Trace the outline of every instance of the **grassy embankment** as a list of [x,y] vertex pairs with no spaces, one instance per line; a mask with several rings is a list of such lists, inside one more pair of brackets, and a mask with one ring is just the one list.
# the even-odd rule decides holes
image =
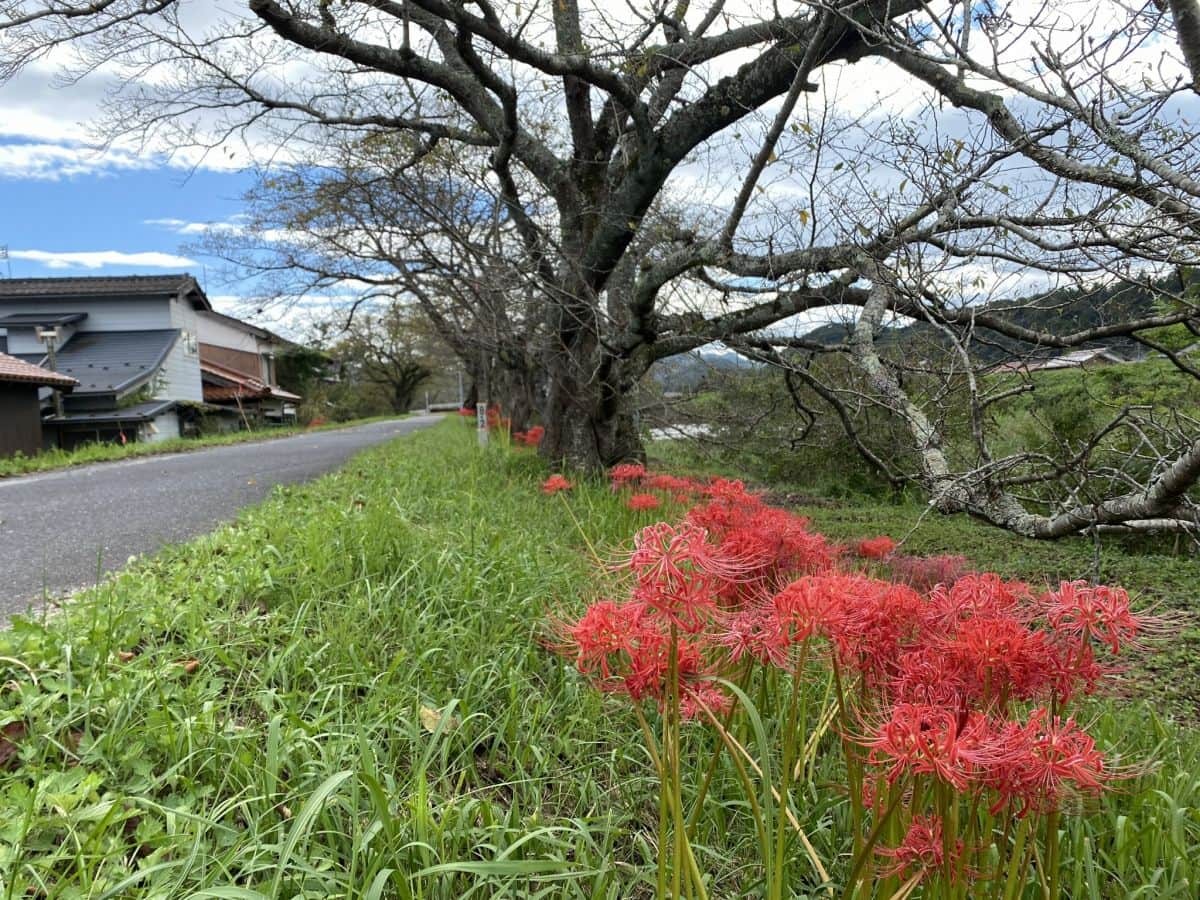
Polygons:
[[[616,550],[641,522],[603,485],[581,485],[565,502],[538,493],[541,469],[535,457],[474,450],[471,431],[451,424],[366,453],[342,471],[305,487],[280,489],[272,500],[210,536],[143,563],[45,621],[18,621],[0,640],[0,895],[65,897],[650,897],[655,877],[655,782],[628,709],[602,697],[538,643],[547,607],[588,597],[594,568],[572,516],[602,555]],[[1193,897],[1200,872],[1200,742],[1141,702],[1097,702],[1087,712],[1102,743],[1128,761],[1155,759],[1154,772],[1122,784],[1089,815],[1064,820],[1063,883],[1072,897]],[[756,842],[727,756],[709,794],[695,846],[716,898],[753,895]],[[845,805],[820,764],[811,775],[797,814],[836,879],[846,848]],[[822,525],[861,535],[895,529],[828,512]],[[798,863],[796,897],[819,895]],[[712,735],[696,727],[687,740],[707,743]]]
[[[753,479],[794,500],[801,512],[813,519],[816,528],[837,540],[881,532],[905,541],[904,550],[917,555],[947,553],[964,555],[976,566],[1040,584],[1080,578],[1120,583],[1149,603],[1179,616],[1179,637],[1138,662],[1127,676],[1132,693],[1153,699],[1164,711],[1193,722],[1200,722],[1200,559],[1187,536],[1124,537],[1107,534],[1097,543],[1090,536],[1050,542],[1032,542],[962,516],[943,517],[927,508],[918,492],[896,496],[883,482],[864,477],[853,450],[848,445],[791,447],[772,428],[790,420],[791,412],[778,412],[758,422],[759,439],[731,442],[723,463],[690,448],[686,442],[659,442],[652,450],[663,465],[742,477],[748,463]],[[1137,408],[1168,424],[1175,415],[1200,419],[1200,396],[1193,383],[1160,357],[1137,362],[1084,369],[1053,370],[1032,373],[1032,391],[1016,395],[993,408],[992,447],[996,455],[1034,451],[1060,455],[1059,440],[1078,447],[1124,408]],[[994,391],[1017,386],[1021,375],[992,375]],[[720,401],[716,394],[698,395],[693,404],[702,414]],[[951,454],[966,460],[971,451],[951,444]]]
[[33,456],[19,455],[0,459],[0,478],[66,468],[100,462],[116,461],[136,457],[184,452],[241,443],[268,440],[316,431],[346,428],[405,417],[401,415],[388,415],[317,426],[295,426],[265,427],[251,431],[242,431],[191,438],[176,438],[156,443],[131,443],[124,445],[108,443],[89,443],[69,451],[54,449],[43,451]]

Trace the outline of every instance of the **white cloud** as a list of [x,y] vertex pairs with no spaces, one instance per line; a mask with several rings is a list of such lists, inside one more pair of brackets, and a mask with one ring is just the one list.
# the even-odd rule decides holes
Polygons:
[[244,226],[237,221],[240,217],[236,217],[232,220],[215,222],[193,222],[177,218],[157,218],[143,220],[143,224],[150,225],[166,229],[176,234],[190,236],[201,235],[215,232],[240,233],[244,232]]
[[0,143],[0,177],[24,179],[51,180],[80,175],[102,174],[107,171],[152,168],[157,164],[155,160],[120,150],[101,150],[81,144],[65,143],[29,142],[25,143]]
[[[279,296],[268,299],[231,294],[208,294],[209,299],[216,311],[271,330],[282,336],[302,342],[314,333],[316,323],[342,321],[357,301],[361,300],[362,292]],[[359,314],[369,310],[360,307]]]
[[177,269],[197,266],[197,262],[187,257],[161,252],[142,252],[130,253],[109,250],[101,251],[61,252],[38,250],[9,250],[9,256],[14,259],[26,260],[39,263],[51,269],[68,269],[73,268],[98,269],[107,266],[137,266],[151,268]]

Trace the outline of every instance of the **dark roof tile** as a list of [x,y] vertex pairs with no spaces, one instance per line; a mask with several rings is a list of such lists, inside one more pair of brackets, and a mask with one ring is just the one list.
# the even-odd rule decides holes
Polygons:
[[76,394],[103,393],[121,393],[137,387],[149,379],[159,369],[181,333],[174,329],[116,332],[85,332],[77,334],[58,350],[56,357],[56,371],[77,378],[80,384]]
[[49,278],[0,278],[0,302],[8,299],[55,298],[79,298],[112,296],[125,297],[157,297],[173,295],[182,292],[193,294],[200,302],[200,309],[210,309],[211,305],[196,280],[189,273],[162,275],[69,277]]
[[69,313],[18,313],[0,316],[0,328],[46,326],[69,324],[81,321],[87,317],[87,312],[71,312]]
[[130,423],[147,421],[177,406],[177,401],[169,400],[153,400],[114,410],[69,413],[63,416],[50,416],[43,420],[45,424],[57,425],[82,424],[107,424]]

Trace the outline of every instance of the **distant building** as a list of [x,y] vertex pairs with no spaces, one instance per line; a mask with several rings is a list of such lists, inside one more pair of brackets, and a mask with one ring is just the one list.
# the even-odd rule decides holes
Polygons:
[[0,459],[18,453],[32,455],[43,449],[43,436],[40,392],[45,389],[69,392],[79,384],[75,379],[49,371],[0,351]]
[[296,405],[303,398],[280,388],[277,381],[276,358],[278,354],[297,345],[265,329],[210,310],[201,312],[199,318],[200,362],[204,398],[207,403],[222,407],[246,421],[278,423],[295,420]]
[[1076,351],[1053,358],[1021,360],[1004,363],[994,366],[990,371],[995,373],[1010,372],[1027,372],[1077,368],[1088,368],[1125,363],[1126,359],[1105,348],[1096,348]]
[[[182,435],[206,413],[225,418],[232,429],[251,419],[243,411],[206,398],[212,380],[226,379],[234,407],[240,401],[259,403],[256,421],[279,421],[287,416],[285,405],[300,400],[293,395],[273,397],[273,376],[264,347],[272,341],[252,334],[261,330],[216,313],[195,278],[186,274],[153,276],[0,279],[0,351],[77,380],[78,386],[64,400],[61,416],[51,407],[47,390],[41,396],[44,429],[51,444],[67,449],[88,441],[161,441]],[[216,332],[238,332],[239,340],[251,336],[254,366],[248,369],[235,357],[212,363],[213,371],[206,375],[202,367],[201,330],[214,335],[214,352],[236,353],[239,349]]]

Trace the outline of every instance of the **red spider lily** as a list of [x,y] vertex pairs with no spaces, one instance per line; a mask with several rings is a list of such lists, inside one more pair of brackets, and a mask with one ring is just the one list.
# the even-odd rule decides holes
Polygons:
[[892,555],[897,545],[896,541],[886,535],[859,541],[855,548],[857,555],[865,559],[884,559]]
[[948,666],[960,672],[960,680],[970,698],[987,703],[994,701],[1006,702],[1010,697],[1026,699],[1036,696],[1051,685],[1060,668],[1058,651],[1044,633],[1032,630],[1009,616],[977,616],[960,623],[952,636],[941,642],[941,648],[948,658]]
[[[764,664],[795,672],[800,659],[833,666],[837,695],[831,727],[844,740],[847,782],[857,809],[850,822],[869,830],[894,815],[888,841],[897,845],[875,850],[857,834],[855,868],[862,881],[903,875],[910,894],[924,877],[973,880],[982,876],[976,864],[988,845],[988,871],[1005,872],[1023,860],[1003,858],[1016,841],[988,842],[999,826],[979,819],[990,806],[992,816],[1041,816],[1057,811],[1070,796],[1099,793],[1116,777],[1093,741],[1072,719],[1055,718],[1043,707],[1023,716],[1030,705],[1045,704],[1057,712],[1070,697],[1092,690],[1111,670],[1096,657],[1132,644],[1154,620],[1132,614],[1125,591],[1070,582],[1036,599],[1026,585],[989,573],[966,573],[962,557],[911,557],[895,553],[895,541],[883,536],[858,543],[856,553],[889,579],[864,575],[865,565],[809,529],[807,520],[766,503],[740,482],[717,479],[706,485],[668,475],[649,475],[639,463],[614,467],[609,475],[630,509],[651,509],[672,496],[696,503],[680,523],[659,522],[637,532],[632,552],[620,566],[631,582],[626,599],[593,603],[576,622],[557,626],[561,650],[597,688],[639,704],[652,701],[665,716],[660,746],[675,768],[663,766],[663,796],[676,796],[682,757],[678,723],[731,713],[737,701],[714,677],[720,673],[777,699],[789,680],[753,668]],[[830,651],[808,655],[812,637],[827,639]],[[800,738],[811,741],[807,713],[790,721],[806,723]],[[1049,841],[1040,828],[1028,830],[1028,841]],[[886,859],[861,870],[873,852]],[[773,705],[795,718],[798,706]]]
[[639,463],[623,463],[610,468],[609,476],[614,490],[637,483],[646,476],[645,466]]
[[1025,725],[1010,721],[997,730],[987,753],[981,755],[983,781],[1001,795],[996,807],[1000,808],[1011,799],[1021,804],[1018,816],[1031,812],[1047,813],[1057,809],[1067,794],[1079,792],[1099,794],[1116,775],[1106,767],[1103,755],[1095,746],[1095,741],[1070,718],[1051,717],[1045,708],[1034,709]]
[[[577,669],[590,678],[605,692],[625,694],[635,701],[652,699],[662,708],[667,696],[671,641],[660,623],[649,617],[645,606],[635,602],[620,603],[604,600],[592,603],[578,621],[557,626],[561,639],[558,649],[566,655],[574,656]],[[713,682],[706,680],[707,671],[700,645],[685,639],[676,639],[676,663],[680,681],[681,713],[685,719],[700,715],[704,705],[716,714],[728,709],[731,699]]]
[[762,547],[767,559],[765,575],[790,575],[815,574],[827,571],[831,568],[834,556],[824,536],[808,531],[806,519],[772,507],[764,507],[753,513],[743,527]]
[[989,731],[986,718],[977,713],[964,717],[942,706],[924,704],[898,703],[891,711],[890,717],[865,742],[871,763],[886,765],[886,778],[892,784],[903,775],[929,774],[959,791],[966,789],[975,770],[981,748],[985,746]]
[[905,649],[921,637],[921,627],[926,607],[926,600],[913,589],[881,580],[850,576],[842,580],[846,598],[843,618],[832,635],[843,659],[859,671],[874,685],[884,683],[895,675],[898,660]]
[[688,514],[688,521],[706,528],[724,553],[745,561],[748,568],[745,578],[726,594],[725,599],[744,603],[760,598],[787,578],[826,571],[832,566],[834,555],[824,537],[807,531],[808,520],[777,508],[767,506],[753,495],[728,491],[730,495],[693,508]]
[[921,646],[904,653],[897,660],[893,677],[889,686],[892,697],[896,702],[944,706],[950,708],[959,708],[967,690],[960,670],[955,667],[940,648]]
[[659,491],[686,498],[700,491],[700,486],[690,479],[662,473],[651,475],[647,474],[643,477],[641,486],[645,489]]
[[563,491],[567,491],[571,490],[573,486],[570,481],[560,474],[554,474],[547,478],[542,484],[541,488],[544,494],[550,495]]
[[476,410],[469,407],[463,407],[457,410],[457,414],[461,417],[465,418],[472,417],[472,418],[476,416]]
[[1059,589],[1040,598],[1047,621],[1058,632],[1079,637],[1081,641],[1097,640],[1106,643],[1114,654],[1119,653],[1122,644],[1131,643],[1144,626],[1144,619],[1131,612],[1128,593],[1120,588],[1104,586],[1090,586],[1084,581],[1060,582]]
[[709,680],[687,682],[681,685],[681,698],[680,705],[681,717],[685,720],[699,719],[706,720],[709,714],[719,716],[729,711],[733,703],[733,698],[718,685]]
[[1031,595],[1027,585],[1021,582],[1006,582],[995,573],[968,573],[949,586],[938,585],[930,593],[929,615],[931,622],[944,626],[978,615],[1011,615],[1018,618],[1031,618],[1034,612],[1030,609]]
[[1061,703],[1068,703],[1077,693],[1090,694],[1095,692],[1100,682],[1106,677],[1119,671],[1116,667],[1103,664],[1097,660],[1091,644],[1087,643],[1080,644],[1069,638],[1065,639],[1059,636],[1058,643],[1063,645],[1067,639],[1069,644],[1061,646],[1056,658],[1056,665],[1052,675],[1052,686],[1055,695]]
[[642,528],[634,537],[634,551],[628,564],[641,582],[660,582],[687,578],[697,574],[705,574],[713,577],[731,579],[738,577],[744,570],[744,565],[719,553],[717,548],[708,543],[708,533],[704,528],[687,523],[676,526],[666,522],[660,522]]
[[[628,667],[621,682],[615,689],[628,694],[633,700],[654,699],[661,708],[666,698],[670,660],[670,639],[648,622],[644,622],[636,643],[627,655]],[[676,644],[676,663],[681,683],[688,679],[696,679],[705,675],[704,660],[699,646],[681,638]]]
[[661,506],[661,501],[659,497],[653,494],[641,493],[631,495],[627,500],[626,505],[628,509],[636,511],[644,511],[656,509]]
[[723,555],[707,541],[707,533],[703,528],[685,523],[677,527],[663,521],[642,529],[635,538],[635,548],[628,564],[636,579],[634,597],[663,616],[671,623],[689,632],[699,631],[716,605],[717,594],[729,583],[741,577],[747,567],[740,561]]
[[619,603],[606,600],[592,603],[579,620],[561,628],[567,641],[566,645],[575,655],[577,669],[586,674],[598,674],[607,680],[613,673],[613,656],[623,653],[629,654],[645,636],[643,625],[645,607],[635,603]]
[[716,631],[710,638],[711,644],[726,649],[729,662],[735,664],[746,658],[753,658],[761,663],[785,667],[788,662],[787,653],[789,642],[773,612],[773,608],[767,604],[759,604],[719,615],[716,620]]
[[710,480],[707,486],[702,488],[702,494],[714,499],[738,502],[761,502],[757,496],[747,492],[744,483],[739,480],[732,480],[719,477]]
[[894,554],[888,558],[888,565],[893,579],[910,586],[919,591],[929,591],[938,585],[948,585],[962,577],[968,567],[965,557],[946,555],[923,557]]
[[[941,819],[935,816],[918,815],[914,817],[905,836],[899,845],[893,848],[880,847],[875,850],[877,854],[892,859],[894,863],[878,871],[881,878],[896,875],[912,876],[918,872],[926,873],[934,872],[942,868],[945,860],[946,842]],[[956,857],[962,854],[963,845],[960,840],[953,849]]]
[[821,576],[805,576],[793,582],[771,598],[772,615],[779,639],[787,643],[798,643],[816,634],[828,637],[838,634],[847,619],[847,600],[864,579],[859,576],[838,574]]
[[537,447],[540,443],[544,435],[545,430],[543,426],[537,425],[531,427],[526,431],[513,432],[512,439],[517,443],[532,447]]

